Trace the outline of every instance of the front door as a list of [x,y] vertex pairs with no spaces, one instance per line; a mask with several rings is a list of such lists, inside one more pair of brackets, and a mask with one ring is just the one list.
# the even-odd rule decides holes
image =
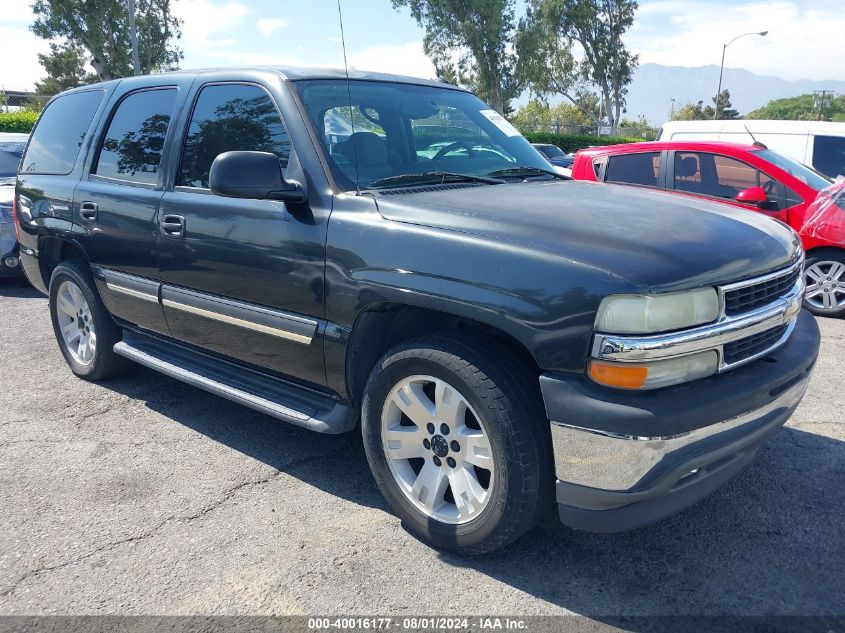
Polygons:
[[208,178],[213,158],[226,151],[245,150],[267,151],[276,154],[285,170],[291,151],[290,140],[274,100],[265,88],[254,83],[218,82],[198,86],[176,173],[175,186],[162,197],[158,236],[163,306],[173,336],[181,341],[279,373],[293,375],[310,382],[325,384],[323,352],[318,331],[324,315],[323,298],[325,226],[314,222],[307,209],[288,209],[285,203],[269,200],[250,200],[219,197],[210,193]]

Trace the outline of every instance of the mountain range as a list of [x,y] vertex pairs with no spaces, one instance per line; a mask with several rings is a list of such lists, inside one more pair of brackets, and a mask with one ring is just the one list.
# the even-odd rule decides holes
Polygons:
[[[704,101],[705,105],[711,104],[717,90],[719,75],[719,66],[711,65],[691,68],[647,63],[639,66],[629,87],[626,117],[633,119],[643,114],[652,125],[658,126],[670,118],[671,98],[675,99],[676,109],[689,102]],[[772,76],[757,75],[745,69],[725,68],[721,88],[730,90],[733,107],[743,115],[775,99],[795,96],[819,90],[832,90],[839,94],[845,94],[845,80],[816,81],[807,79],[787,80]]]

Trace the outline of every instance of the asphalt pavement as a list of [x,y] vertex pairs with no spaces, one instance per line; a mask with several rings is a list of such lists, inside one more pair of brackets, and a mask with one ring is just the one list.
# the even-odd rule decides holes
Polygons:
[[594,535],[565,529],[552,517],[509,548],[481,559],[438,553],[410,536],[388,509],[372,481],[358,435],[324,436],[287,425],[140,367],[127,376],[97,385],[76,379],[64,363],[51,331],[46,299],[30,288],[0,284],[0,614],[467,614],[582,614],[597,618],[624,615],[845,615],[845,320],[820,320],[823,350],[806,398],[785,429],[773,438],[745,471],[715,494],[675,517],[623,535]]

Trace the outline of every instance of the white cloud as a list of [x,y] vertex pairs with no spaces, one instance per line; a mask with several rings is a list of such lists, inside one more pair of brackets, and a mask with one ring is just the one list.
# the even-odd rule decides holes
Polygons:
[[[436,74],[434,67],[423,51],[423,46],[421,42],[416,41],[400,45],[391,45],[370,47],[356,51],[348,51],[348,61],[350,66],[360,70],[381,72],[427,78],[434,78]],[[342,56],[339,63],[342,67]]]
[[[638,20],[626,40],[632,50],[640,54],[641,63],[651,62],[692,67],[721,63],[722,45],[740,33],[769,30],[767,37],[749,36],[738,40],[728,48],[725,60],[726,67],[745,68],[758,74],[773,75],[786,79],[808,78],[818,80],[843,78],[842,55],[836,52],[841,49],[841,38],[845,28],[845,15],[826,2],[807,3],[794,1],[733,3],[729,6],[692,0],[693,1],[643,3],[638,13]],[[657,29],[654,21],[669,20],[672,25],[670,33],[665,27]]]
[[36,81],[42,79],[46,74],[43,68],[38,61],[37,54],[50,52],[48,42],[34,35],[25,28],[14,28],[4,25],[0,25],[0,66],[2,70],[0,76],[1,88],[9,90],[32,90]]
[[284,20],[271,18],[264,18],[257,21],[256,25],[261,34],[267,37],[277,30],[289,26],[288,22]]
[[204,51],[220,45],[220,41],[228,41],[232,38],[213,38],[218,34],[225,34],[242,21],[251,11],[247,6],[234,0],[220,4],[207,0],[181,0],[174,4],[173,11],[175,15],[183,21],[182,28],[182,38],[177,42],[187,53],[193,51]]

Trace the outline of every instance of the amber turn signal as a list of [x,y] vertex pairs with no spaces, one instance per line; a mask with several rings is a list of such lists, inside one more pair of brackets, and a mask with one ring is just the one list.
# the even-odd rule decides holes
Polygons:
[[647,381],[649,370],[648,366],[616,363],[608,363],[597,361],[591,361],[589,370],[591,378],[598,383],[617,388],[632,389],[639,389],[643,387]]

